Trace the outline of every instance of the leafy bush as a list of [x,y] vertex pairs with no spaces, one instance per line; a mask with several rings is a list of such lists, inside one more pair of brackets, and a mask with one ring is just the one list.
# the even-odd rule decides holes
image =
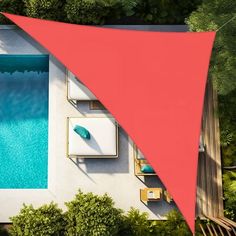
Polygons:
[[[187,22],[192,31],[207,31],[220,29],[217,33],[212,58],[210,70],[210,78],[213,80],[214,86],[217,90],[219,95],[219,109],[218,114],[219,114],[221,134],[222,158],[224,166],[228,166],[235,165],[236,161],[236,77],[236,20],[234,20],[225,25],[223,24],[230,20],[235,15],[236,9],[236,0],[209,0],[204,2],[196,11],[192,13]],[[236,219],[236,174],[232,172],[226,172],[223,176],[224,183],[225,209],[227,215],[234,220]]]
[[67,0],[23,0],[25,4],[26,9],[25,11],[27,16],[44,19],[50,20],[63,21],[65,20],[65,14],[64,10],[65,2]]
[[182,216],[179,212],[175,211],[171,211],[167,216],[167,221],[164,222],[164,226],[166,234],[167,235],[177,235],[188,236],[192,235],[187,225]]
[[184,21],[186,17],[188,17],[191,12],[196,9],[197,5],[201,3],[202,1],[203,0],[181,1],[173,1],[167,0],[167,1],[145,0],[141,0],[137,7],[136,14],[138,16],[143,19],[144,23],[155,24],[182,24]]
[[220,134],[221,145],[224,147],[226,147],[231,144],[233,139],[234,135],[230,130],[226,128],[227,129],[222,130]]
[[67,235],[85,235],[108,236],[112,236],[118,234],[120,224],[122,220],[122,211],[114,207],[114,203],[112,199],[106,195],[100,196],[94,195],[93,193],[89,193],[85,194],[80,191],[76,194],[75,199],[70,202],[66,203],[68,209],[66,213],[67,221]]
[[[136,7],[142,0],[67,0],[67,3],[65,9],[67,16],[66,20],[72,23],[85,24],[99,25],[107,23],[115,24],[121,22],[124,17],[130,18],[128,17],[135,15]],[[133,18],[129,23],[136,23],[132,22]]]
[[[0,11],[3,12],[11,13],[15,14],[24,15],[24,10],[25,8],[23,0],[1,0],[0,3]],[[7,20],[4,16],[0,15],[0,23],[3,24],[7,24],[11,23],[11,22]]]
[[109,14],[112,8],[115,8],[118,3],[116,0],[67,0],[66,4],[65,9],[67,16],[68,21],[73,23],[84,24],[103,24],[105,21],[105,19]]
[[142,213],[138,210],[133,208],[131,208],[129,212],[124,216],[123,221],[121,225],[119,235],[124,236],[122,235],[129,236],[143,236],[143,235],[147,236],[151,236],[152,234],[151,235],[152,232],[151,221],[148,220],[148,214],[146,213]]
[[[213,80],[215,88],[217,89],[218,93],[223,95],[227,94],[236,89],[236,80],[235,78],[236,72],[236,21],[235,19],[218,31],[215,43],[212,59],[210,70],[210,76]],[[209,0],[207,1],[203,1],[203,4],[199,6],[197,10],[191,14],[187,21],[186,21],[189,26],[191,31],[207,31],[216,30],[222,26],[226,22],[232,18],[235,14],[236,10],[236,0]]]
[[[185,18],[191,13],[202,0],[184,1],[177,0],[177,2],[169,1],[143,0],[0,0],[0,10],[8,12],[23,15],[25,14],[31,17],[75,23],[84,24],[102,24],[106,23],[117,24],[141,24],[145,23],[152,24],[178,24],[183,23]],[[0,23],[6,23],[6,19],[2,17]]]
[[141,3],[141,0],[117,0],[120,1],[121,5],[121,8],[124,16],[131,16],[135,14],[136,7]]
[[[155,235],[162,236],[174,236],[178,235],[185,236],[191,236],[192,234],[182,216],[178,211],[174,210],[167,214],[167,220],[163,221],[157,220],[149,221],[147,213],[141,213],[136,209],[132,208],[124,218],[123,228],[121,231],[120,235],[131,236],[151,236]],[[196,230],[195,235],[198,236],[202,235],[199,225],[200,220],[197,218],[196,225]]]
[[23,205],[23,207],[18,215],[10,218],[12,222],[12,227],[10,227],[10,235],[15,236],[40,236],[44,235],[51,236],[57,236],[64,235],[65,222],[64,217],[62,213],[62,210],[58,208],[56,204],[52,203],[48,205],[44,205],[36,210],[32,205],[29,206]]
[[[187,225],[181,214],[177,211],[175,209],[167,214],[167,220],[165,221],[153,221],[152,225],[151,225],[153,233],[152,235],[165,236],[174,236],[178,235],[185,236],[192,236],[192,234]],[[202,233],[200,228],[199,227],[200,220],[198,219],[196,220],[196,224],[195,235],[198,236],[202,236]]]
[[225,212],[227,216],[233,220],[236,220],[236,182],[236,173],[232,171],[226,171],[228,172],[224,173],[223,178],[224,186],[223,184],[224,189],[225,207]]
[[220,95],[219,98],[219,114],[221,133],[221,140],[222,150],[223,162],[224,166],[227,166],[236,165],[236,89],[226,95]]
[[[184,236],[188,236],[192,235],[186,223],[179,212],[173,211],[168,214],[166,221],[160,221],[156,220],[150,221],[147,213],[142,213],[138,210],[133,208],[126,214],[121,210],[114,207],[114,203],[111,198],[106,195],[100,196],[89,193],[85,194],[80,191],[71,202],[66,203],[67,209],[66,213],[63,214],[61,209],[58,208],[56,204],[45,205],[37,209],[35,209],[31,206],[24,205],[19,214],[11,218],[13,224],[10,228],[10,235],[15,236],[39,236],[43,235],[52,236],[62,236],[66,235],[71,236],[77,235],[94,236],[151,236],[155,235],[162,236],[174,236],[179,235]],[[199,225],[199,220],[196,221],[196,236],[202,235],[198,225]],[[8,235],[6,231],[4,235]]]

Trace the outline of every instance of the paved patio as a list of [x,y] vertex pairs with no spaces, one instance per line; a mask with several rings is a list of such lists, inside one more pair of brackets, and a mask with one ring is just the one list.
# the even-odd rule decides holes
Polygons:
[[[66,121],[67,117],[97,116],[108,116],[107,112],[101,111],[98,112],[89,110],[88,103],[81,103],[76,110],[66,99],[66,69],[52,56],[50,56],[49,73],[49,145],[48,168],[48,189],[41,190],[27,189],[0,189],[0,204],[1,208],[0,215],[0,222],[9,222],[9,217],[18,213],[23,203],[32,204],[36,207],[49,202],[54,201],[64,208],[64,202],[69,201],[73,198],[78,189],[87,192],[91,191],[97,194],[102,194],[106,193],[113,198],[117,206],[127,211],[130,207],[134,207],[148,213],[151,219],[162,219],[166,213],[175,207],[174,203],[169,204],[164,201],[145,205],[140,201],[139,194],[139,189],[147,187],[163,187],[160,180],[156,177],[137,178],[134,174],[133,151],[133,144],[124,131],[120,127],[119,139],[120,157],[116,159],[99,159],[73,160],[66,158]],[[48,53],[26,34],[20,30],[13,27],[12,29],[0,29],[0,54],[40,54]]]

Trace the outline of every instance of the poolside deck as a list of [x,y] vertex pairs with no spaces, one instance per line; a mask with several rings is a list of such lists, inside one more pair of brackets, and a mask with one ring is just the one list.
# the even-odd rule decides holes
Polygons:
[[[91,110],[88,104],[81,103],[77,109],[67,101],[66,71],[65,67],[50,54],[49,60],[49,92],[48,159],[48,188],[44,189],[0,189],[0,203],[1,207],[0,216],[0,222],[10,222],[9,217],[17,215],[23,204],[31,204],[35,207],[54,201],[63,209],[67,209],[64,203],[73,199],[79,188],[85,192],[92,192],[96,194],[101,194],[108,193],[114,200],[116,206],[126,211],[133,207],[148,213],[150,219],[163,219],[166,213],[175,208],[175,204],[162,201],[152,204],[145,205],[140,201],[139,194],[140,189],[148,187],[162,187],[162,184],[156,176],[140,181],[134,174],[134,155],[133,144],[125,132],[120,128],[119,141],[120,147],[119,154],[119,158],[103,160],[94,159],[73,161],[66,157],[67,129],[66,123],[67,117],[107,117],[108,113],[103,110]],[[0,54],[32,54],[36,55],[49,53],[25,33],[16,27],[0,27]],[[186,27],[179,27],[173,26],[172,31],[181,31],[181,29]],[[171,31],[171,26],[165,29]],[[114,186],[120,186],[116,189]]]
[[208,82],[206,89],[203,114],[202,130],[204,143],[205,143],[205,152],[199,154],[198,173],[197,186],[197,208],[196,212],[198,216],[203,217],[208,216],[215,217],[223,215],[223,201],[222,178],[220,147],[219,122],[216,112],[217,108],[217,97],[216,93],[213,89],[211,82]]
[[[49,128],[48,171],[48,189],[0,189],[0,203],[1,207],[0,216],[0,222],[10,222],[9,217],[18,214],[23,203],[32,204],[36,207],[52,201],[57,202],[60,207],[66,209],[64,202],[70,201],[79,188],[85,192],[91,191],[97,194],[109,193],[116,203],[116,206],[121,208],[126,211],[130,209],[131,206],[148,213],[151,219],[162,219],[166,213],[175,208],[175,203],[168,204],[164,201],[146,205],[141,202],[139,196],[139,190],[148,187],[159,187],[164,188],[161,182],[157,176],[149,176],[138,179],[134,174],[134,155],[133,144],[125,132],[121,129],[119,140],[121,149],[119,158],[111,160],[87,160],[74,162],[66,157],[66,123],[67,117],[98,117],[108,116],[105,111],[91,110],[87,104],[82,104],[76,109],[66,100],[66,75],[64,66],[59,63],[54,57],[50,55],[49,68]],[[221,176],[221,165],[219,148],[219,139],[218,120],[213,111],[216,106],[216,98],[210,85],[208,85],[206,95],[203,126],[206,149],[206,155],[201,155],[199,159],[199,164],[197,210],[198,215],[202,216],[206,215],[215,216],[223,214],[222,187]],[[0,45],[0,53],[5,54],[49,54],[45,50],[32,39],[19,29],[14,28],[1,30]],[[119,188],[114,188],[114,186],[119,186]]]

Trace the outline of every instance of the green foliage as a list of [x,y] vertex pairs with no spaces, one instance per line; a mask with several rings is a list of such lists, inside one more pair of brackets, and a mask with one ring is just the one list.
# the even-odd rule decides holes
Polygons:
[[[148,215],[145,213],[141,213],[137,210],[133,208],[131,208],[131,209],[125,217],[125,220],[123,225],[127,228],[124,230],[118,235],[135,236],[144,236],[142,235],[149,236],[157,235],[160,236],[174,236],[178,235],[185,236],[193,236],[182,216],[179,212],[174,210],[170,212],[167,216],[167,220],[163,221],[159,221],[159,220],[152,221],[148,220]],[[196,223],[196,236],[198,236],[202,235],[200,230],[199,225],[200,220],[198,219]]]
[[[175,1],[171,0],[163,0],[159,1],[153,0],[0,0],[0,10],[22,15],[26,14],[27,16],[60,21],[83,24],[103,24],[107,23],[118,24],[122,23],[131,24],[182,24],[187,16],[200,4],[202,0],[183,1],[179,0]],[[5,23],[5,18],[1,16],[0,23]]]
[[136,7],[141,3],[141,0],[120,0],[121,6],[121,10],[122,8],[120,15],[118,16],[123,16],[121,15],[127,16],[131,16],[135,14]]
[[235,141],[232,145],[232,143],[229,145],[225,147],[222,147],[222,156],[223,166],[229,167],[231,166],[235,166],[236,164],[236,144]]
[[[236,72],[236,19],[231,22],[218,31],[216,39],[211,63],[210,71],[210,76],[213,80],[214,85],[217,90],[219,94],[225,95],[236,89],[236,78],[235,80]],[[202,5],[200,5],[196,11],[192,13],[186,22],[189,26],[191,31],[207,31],[216,30],[222,26],[226,22],[236,15],[236,0],[205,0]]]
[[224,166],[227,166],[236,165],[236,89],[226,95],[220,95],[219,98],[219,114],[221,133],[221,139],[223,162]]
[[66,203],[68,209],[66,213],[67,221],[67,235],[73,236],[76,235],[113,236],[118,234],[120,224],[122,220],[122,211],[114,207],[114,203],[112,199],[106,195],[100,196],[94,195],[93,193],[89,193],[85,194],[80,191],[76,194],[75,199],[70,202]]
[[[155,235],[162,236],[174,236],[178,235],[185,236],[191,236],[191,232],[179,212],[173,211],[168,214],[166,221],[148,220],[148,213],[142,213],[138,210],[133,208],[126,214],[121,210],[114,207],[114,203],[111,198],[106,195],[100,196],[89,193],[85,194],[80,191],[71,202],[66,203],[67,209],[66,213],[63,214],[61,209],[58,208],[56,204],[45,205],[37,209],[35,209],[31,206],[24,205],[19,214],[11,218],[13,223],[10,229],[10,235],[15,236],[40,236],[45,235],[50,236],[62,236],[66,235],[71,236],[79,235],[84,236],[151,236]],[[200,236],[199,220],[196,221],[196,236]],[[6,231],[4,235],[8,235]]]
[[188,17],[191,12],[196,9],[197,5],[201,3],[203,1],[201,0],[183,1],[179,0],[175,1],[171,0],[162,0],[158,1],[154,0],[142,0],[138,6],[137,5],[136,15],[142,18],[144,22],[144,23],[153,24],[181,24],[183,23],[185,18]]
[[152,230],[152,225],[151,221],[148,220],[148,214],[146,213],[142,213],[138,210],[133,208],[131,208],[129,212],[124,216],[123,221],[121,225],[121,229],[120,230],[119,235],[124,236],[122,235],[129,236],[143,236],[143,235],[147,236],[151,236]]
[[[119,235],[124,236],[122,235],[129,236],[151,236],[155,235],[162,236],[174,236],[178,235],[185,236],[193,236],[182,216],[179,212],[174,210],[170,212],[167,216],[167,220],[163,221],[156,220],[152,221],[148,220],[148,215],[145,213],[141,213],[136,209],[132,208],[124,218],[123,227]],[[200,221],[201,220],[197,219],[196,224],[196,236],[202,235],[199,226]]]
[[15,236],[40,236],[44,235],[51,236],[57,236],[64,235],[65,222],[62,210],[58,208],[56,204],[52,203],[48,205],[44,205],[36,210],[32,205],[28,206],[24,205],[20,212],[18,216],[11,217],[12,225],[10,229],[10,235]]
[[[210,70],[210,77],[213,81],[214,86],[217,90],[219,95],[219,111],[218,111],[220,122],[222,155],[223,165],[228,166],[235,165],[236,161],[236,77],[236,18],[218,31],[213,52]],[[196,11],[192,13],[187,22],[192,31],[202,31],[217,30],[226,22],[236,15],[236,0],[209,0],[204,2]],[[227,171],[223,176],[224,183],[225,209],[227,215],[234,220],[236,219],[236,174],[233,172]]]
[[192,235],[187,225],[183,219],[182,215],[179,212],[175,211],[171,211],[167,216],[167,221],[164,222],[164,225],[165,235],[173,236],[177,235],[188,236]]
[[25,4],[26,9],[25,11],[27,16],[44,19],[60,21],[64,21],[65,19],[64,5],[66,0],[23,0]]
[[[167,216],[167,220],[165,221],[153,221],[150,223],[149,230],[151,236],[153,235],[164,236],[174,236],[178,235],[185,236],[192,236],[192,234],[187,225],[181,214],[178,211],[174,210],[168,213]],[[196,224],[195,235],[198,236],[202,236],[201,230],[199,227],[200,220],[198,219],[197,218]]]
[[[0,11],[3,12],[12,13],[22,15],[24,15],[24,10],[25,8],[23,0],[1,0],[0,3]],[[11,23],[11,22],[7,20],[4,16],[0,15],[0,24],[7,24]]]
[[233,220],[236,220],[236,172],[230,171],[228,171],[224,173],[223,177],[223,181],[225,204],[225,212],[227,216]]
[[68,21],[73,23],[84,24],[103,24],[105,20],[105,17],[108,15],[111,8],[115,2],[116,1],[110,0],[112,1],[98,0],[67,0],[66,4],[65,9],[67,16]]
[[134,14],[134,8],[138,5],[139,0],[67,0],[65,8],[66,16],[68,21],[72,23],[85,24],[90,24],[94,25],[103,24],[108,21],[112,20],[115,21],[119,19],[123,16],[130,16]]
[[221,145],[224,147],[226,147],[231,144],[233,139],[234,135],[230,130],[226,128],[227,129],[222,130],[220,136],[221,134],[220,140],[221,138]]

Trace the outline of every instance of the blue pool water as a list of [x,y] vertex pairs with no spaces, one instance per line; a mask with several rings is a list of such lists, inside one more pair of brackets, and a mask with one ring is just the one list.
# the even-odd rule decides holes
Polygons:
[[48,170],[47,172],[48,164],[48,70],[49,59],[47,55],[0,55],[0,188],[4,189],[27,188],[47,188]]

